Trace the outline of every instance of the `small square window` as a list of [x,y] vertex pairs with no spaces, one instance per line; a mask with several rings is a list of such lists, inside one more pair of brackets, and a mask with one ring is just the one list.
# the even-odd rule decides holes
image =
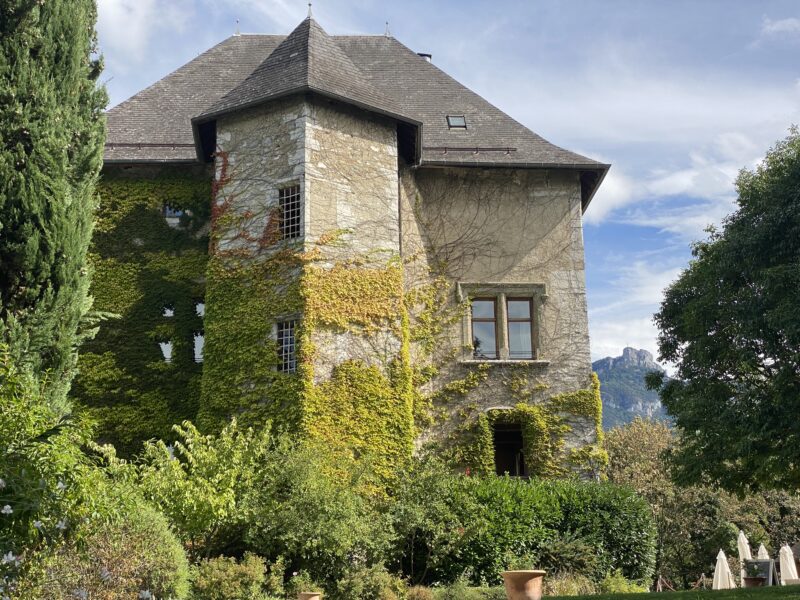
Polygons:
[[452,129],[466,129],[467,127],[466,120],[465,116],[461,115],[447,115],[447,119],[448,127]]
[[302,205],[299,185],[279,189],[280,229],[282,239],[295,239],[301,237]]
[[163,217],[170,219],[178,219],[184,215],[185,211],[181,209],[173,207],[165,203],[163,206]]
[[296,348],[296,341],[295,334],[297,322],[296,320],[277,322],[277,339],[278,361],[277,369],[281,372],[290,373],[295,372],[297,367]]

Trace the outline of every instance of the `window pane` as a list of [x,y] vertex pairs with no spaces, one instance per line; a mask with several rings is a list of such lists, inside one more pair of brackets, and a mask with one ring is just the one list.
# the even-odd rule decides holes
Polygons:
[[447,118],[448,126],[452,128],[466,128],[466,123],[465,116],[461,115],[448,115]]
[[172,360],[173,346],[171,341],[167,341],[163,342],[158,343],[162,353],[163,358],[166,363],[171,363]]
[[301,225],[302,207],[301,202],[300,187],[296,185],[279,190],[279,203],[281,214],[281,219],[280,226],[283,239],[291,239],[301,237]]
[[279,358],[278,370],[284,372],[295,372],[297,366],[295,336],[295,331],[296,321],[286,321],[277,323],[278,360]]
[[195,333],[194,336],[194,361],[197,363],[203,363],[204,341],[204,337],[203,333]]
[[509,354],[512,359],[519,359],[532,358],[532,349],[531,326],[530,322],[508,322],[509,334]]
[[488,358],[492,359],[497,358],[496,343],[496,331],[494,322],[473,322],[473,356],[476,358]]
[[472,314],[473,318],[486,318],[495,319],[495,302],[492,300],[472,300]]
[[530,318],[530,306],[531,304],[529,300],[508,300],[508,318],[514,319],[519,318],[527,319]]

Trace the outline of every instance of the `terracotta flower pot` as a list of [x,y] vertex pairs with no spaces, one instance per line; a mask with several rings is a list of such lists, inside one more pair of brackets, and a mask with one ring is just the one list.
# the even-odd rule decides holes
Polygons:
[[540,570],[514,570],[502,572],[506,592],[508,600],[540,600],[542,596],[542,581],[546,571]]
[[322,592],[298,592],[298,600],[322,600]]

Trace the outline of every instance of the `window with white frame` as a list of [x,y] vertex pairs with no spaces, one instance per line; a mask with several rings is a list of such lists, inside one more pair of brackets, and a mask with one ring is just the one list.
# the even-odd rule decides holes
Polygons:
[[546,297],[543,284],[507,283],[489,284],[459,283],[459,293],[462,300],[468,300],[470,308],[465,319],[464,330],[466,346],[471,347],[471,360],[537,360],[541,358],[537,314]]
[[278,356],[277,370],[281,372],[292,373],[296,371],[297,367],[296,344],[296,338],[297,320],[288,320],[278,322],[276,328],[276,337]]
[[292,186],[281,188],[279,192],[280,227],[281,239],[293,239],[300,238],[302,234],[302,205],[301,194],[299,185],[292,185]]

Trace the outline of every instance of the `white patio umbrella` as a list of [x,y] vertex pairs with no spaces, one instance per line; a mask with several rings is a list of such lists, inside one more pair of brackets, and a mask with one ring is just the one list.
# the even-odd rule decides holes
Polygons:
[[800,583],[798,580],[798,575],[792,550],[788,545],[784,545],[779,552],[779,556],[781,575],[781,584],[785,585],[790,582],[793,583]]
[[757,553],[757,558],[761,560],[767,560],[770,558],[768,553],[764,545],[760,543]]
[[712,588],[713,590],[728,589],[736,588],[735,580],[730,570],[725,553],[721,549],[718,554],[714,574]]
[[737,539],[737,547],[739,556],[740,568],[740,581],[743,581],[745,576],[744,565],[744,561],[752,559],[751,549],[747,538],[742,530],[740,530]]

